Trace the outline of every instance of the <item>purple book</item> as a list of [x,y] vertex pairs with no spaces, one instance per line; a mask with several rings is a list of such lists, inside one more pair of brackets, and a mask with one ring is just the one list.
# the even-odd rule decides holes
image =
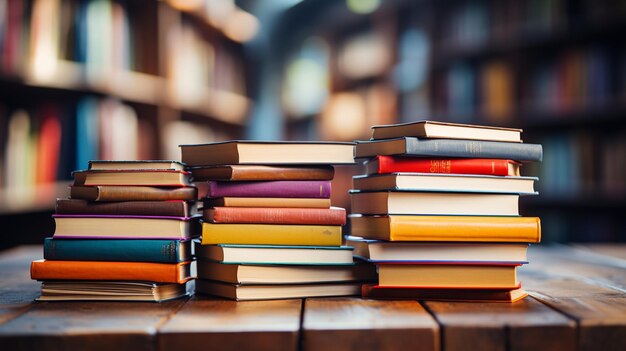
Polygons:
[[208,181],[209,188],[207,197],[215,198],[216,197],[258,197],[281,198],[330,198],[331,190],[331,181],[262,181],[236,182]]

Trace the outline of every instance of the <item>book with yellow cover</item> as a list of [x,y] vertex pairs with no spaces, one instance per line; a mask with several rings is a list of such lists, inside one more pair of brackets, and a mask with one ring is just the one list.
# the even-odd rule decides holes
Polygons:
[[342,240],[342,226],[313,225],[291,225],[269,224],[218,224],[202,222],[202,245],[215,244],[288,245],[317,246],[341,246]]
[[408,215],[370,216],[350,215],[351,235],[372,239],[395,241],[451,241],[470,242],[474,241],[483,242],[514,242],[535,243],[540,241],[541,235],[540,219],[536,217],[469,216],[412,216]]
[[378,264],[379,286],[397,287],[441,288],[496,289],[515,289],[520,286],[516,273],[516,265],[469,265],[447,264]]

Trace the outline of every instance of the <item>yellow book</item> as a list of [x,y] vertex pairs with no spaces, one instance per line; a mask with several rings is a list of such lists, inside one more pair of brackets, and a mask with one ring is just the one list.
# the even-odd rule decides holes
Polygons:
[[535,243],[540,241],[541,235],[540,219],[536,217],[471,216],[431,216],[389,215],[387,216],[350,216],[352,235],[370,239],[394,241],[454,241],[469,242],[473,241],[484,242],[520,242]]
[[341,226],[311,225],[255,224],[217,224],[204,222],[202,225],[202,245],[219,244],[277,245],[327,246],[341,246],[342,242],[342,233]]
[[520,284],[517,279],[516,272],[516,266],[467,265],[395,264],[378,264],[379,286],[410,287],[435,288],[479,288],[502,289],[507,288],[514,289],[518,288]]

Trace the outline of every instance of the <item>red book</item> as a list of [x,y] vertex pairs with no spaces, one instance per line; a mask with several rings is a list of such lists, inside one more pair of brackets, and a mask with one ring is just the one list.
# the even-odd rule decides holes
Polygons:
[[512,160],[496,159],[439,159],[384,156],[378,156],[366,163],[366,173],[369,175],[401,172],[424,173],[474,174],[486,175],[509,176],[520,176],[519,168],[521,164]]
[[37,154],[37,160],[36,177],[37,183],[47,183],[55,181],[59,164],[59,158],[61,145],[62,129],[60,120],[58,116],[58,112],[53,106],[48,106],[44,111],[45,116],[40,129]]
[[215,223],[267,224],[290,224],[325,225],[344,225],[346,221],[345,209],[336,207],[326,208],[263,208],[241,207],[215,207],[203,209],[203,220]]

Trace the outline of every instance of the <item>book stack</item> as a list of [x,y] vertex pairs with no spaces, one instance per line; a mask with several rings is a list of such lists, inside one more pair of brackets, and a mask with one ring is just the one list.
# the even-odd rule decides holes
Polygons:
[[374,126],[372,140],[357,143],[355,153],[357,158],[365,159],[366,174],[353,177],[351,227],[353,236],[347,239],[347,244],[354,246],[356,255],[376,264],[378,272],[378,285],[363,285],[362,296],[374,298],[397,298],[484,301],[515,301],[527,296],[516,276],[516,268],[527,262],[526,255],[528,244],[540,242],[540,218],[519,216],[518,201],[520,195],[536,194],[534,187],[535,178],[520,176],[521,162],[542,161],[542,145],[521,143],[521,130],[514,129],[422,121],[407,124]]
[[199,234],[199,221],[195,213],[197,190],[191,182],[190,174],[181,163],[173,161],[90,161],[88,170],[75,172],[70,198],[57,200],[56,213],[54,217],[56,228],[53,236],[44,240],[44,259],[31,262],[31,278],[43,281],[40,300],[105,300],[162,301],[187,295],[187,283],[192,277],[191,239]]
[[232,141],[228,142],[196,145],[182,145],[182,161],[190,165],[195,180],[204,182],[198,186],[204,199],[202,237],[195,245],[198,269],[196,292],[238,300],[253,300],[323,296],[359,295],[362,282],[372,281],[375,276],[372,265],[354,265],[352,248],[342,246],[342,226],[346,221],[344,208],[331,207],[331,181],[334,175],[332,164],[353,164],[353,143],[289,142]]

